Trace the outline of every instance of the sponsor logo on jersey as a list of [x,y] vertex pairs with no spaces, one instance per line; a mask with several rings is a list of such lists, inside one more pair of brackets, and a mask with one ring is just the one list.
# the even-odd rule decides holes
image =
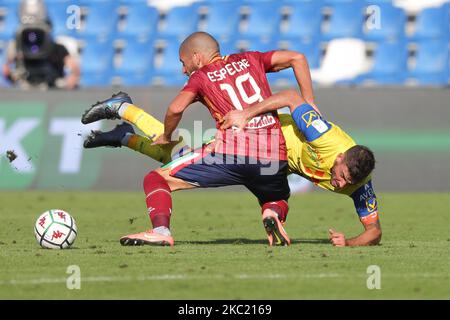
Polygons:
[[364,193],[360,194],[360,201],[366,201],[366,204],[369,199],[374,198],[374,192],[371,186],[368,183],[364,185]]
[[306,128],[310,127],[313,123],[316,120],[320,118],[318,114],[313,110],[310,111],[305,113],[302,116],[303,121],[306,123]]
[[323,133],[327,131],[328,130],[328,126],[325,123],[325,122],[320,119],[317,119],[312,122],[312,126],[320,133]]
[[366,199],[366,206],[369,213],[372,213],[376,211],[377,209],[377,203],[376,198],[371,197],[371,198]]
[[251,119],[248,123],[245,128],[248,129],[258,129],[273,125],[277,122],[276,121],[272,114],[266,114],[264,115],[255,117]]

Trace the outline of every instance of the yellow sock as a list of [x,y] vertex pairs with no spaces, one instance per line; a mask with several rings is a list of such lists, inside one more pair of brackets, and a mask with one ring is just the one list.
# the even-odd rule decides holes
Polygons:
[[161,135],[164,131],[164,125],[159,121],[152,116],[136,106],[131,104],[127,104],[125,109],[121,115],[122,119],[127,121],[133,124],[143,132],[145,133],[145,135],[151,139],[155,139]]
[[153,159],[164,164],[166,164],[172,161],[172,156],[175,151],[175,155],[181,156],[180,151],[184,152],[188,152],[190,148],[186,148],[181,137],[179,140],[165,145],[152,145],[153,141],[146,137],[137,134],[129,135],[126,146],[131,149],[141,153],[148,156]]
[[148,156],[153,159],[164,164],[165,164],[171,161],[171,152],[168,148],[164,148],[160,145],[152,145],[153,141],[150,139],[140,135],[134,134],[129,136],[127,144],[127,147]]

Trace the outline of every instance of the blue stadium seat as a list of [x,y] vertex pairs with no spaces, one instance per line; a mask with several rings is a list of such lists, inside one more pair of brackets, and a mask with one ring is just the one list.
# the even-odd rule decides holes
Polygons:
[[150,70],[145,70],[141,72],[135,73],[137,72],[129,73],[124,73],[120,75],[120,85],[127,86],[148,86],[152,84],[153,74],[152,70],[148,69]]
[[133,38],[127,38],[122,55],[121,64],[115,68],[115,76],[120,78],[120,84],[123,85],[131,86],[150,85],[153,72],[154,54],[154,44],[152,40],[143,41]]
[[378,14],[380,19],[379,27],[376,21],[371,22],[371,18],[369,17],[369,21],[365,23],[365,39],[371,41],[397,41],[402,40],[405,36],[405,29],[407,17],[403,9],[395,7],[392,5],[387,3],[385,4],[377,4],[377,12],[372,11],[368,13],[373,15],[372,18],[376,18]]
[[357,78],[360,78],[355,82],[369,81],[377,83],[375,84],[388,85],[401,85],[407,80],[407,72],[408,50],[405,42],[401,41],[402,42],[382,42],[378,43],[374,53],[374,64],[372,70],[368,73]]
[[18,9],[18,3],[13,2],[9,1],[0,2],[0,7],[4,13],[3,17],[3,21],[0,27],[0,40],[9,40],[14,38],[15,32],[19,24]]
[[450,85],[450,79],[447,73],[439,73],[427,74],[424,73],[420,74],[416,74],[415,78],[419,84],[419,85],[428,86],[446,86]]
[[130,5],[139,4],[148,4],[148,0],[119,0],[121,5],[130,6]]
[[273,34],[278,32],[281,19],[281,8],[280,4],[276,1],[272,2],[262,2],[257,5],[249,5],[250,12],[247,21],[245,30],[238,30],[241,36],[250,36],[269,37]]
[[445,10],[447,6],[442,6],[438,8],[427,8],[421,11],[417,18],[416,26],[416,30],[412,38],[417,40],[423,39],[427,39],[448,38],[450,34],[449,31],[449,13]]
[[286,2],[285,4],[289,9],[289,19],[286,28],[280,29],[280,35],[284,37],[290,37],[305,41],[313,38],[317,38],[321,31],[321,26],[323,18],[321,10],[321,4],[317,1],[310,1],[308,2]]
[[121,60],[121,64],[115,67],[116,74],[124,74],[136,72],[139,73],[145,72],[152,68],[154,59],[154,45],[153,41],[140,41],[137,39],[131,38],[127,38],[126,43],[123,50]]
[[4,62],[6,58],[6,51],[7,43],[3,41],[0,41],[0,64],[1,66]]
[[184,38],[196,30],[197,25],[198,21],[198,5],[192,5],[190,6],[178,7],[174,7],[169,11],[167,13],[165,19],[165,25],[164,29],[160,33],[165,36],[175,36],[180,38]]
[[1,1],[0,2],[0,7],[4,5],[8,6],[9,5],[16,5],[18,6],[22,0],[3,0]]
[[[256,6],[268,4],[274,4],[282,2],[279,0],[242,0],[240,1],[243,5],[250,6]],[[226,0],[218,0],[221,1],[228,1]],[[229,1],[231,0],[227,0]]]
[[449,44],[446,40],[442,41],[436,40],[425,40],[418,43],[418,49],[416,59],[416,65],[414,69],[410,71],[410,76],[416,79],[420,84],[429,85],[448,85]]
[[346,37],[359,38],[362,36],[362,29],[364,18],[363,11],[363,7],[361,3],[357,2],[345,2],[340,4],[332,6],[332,13],[327,30],[323,33],[323,37],[327,40]]
[[[0,45],[0,67],[1,65],[2,67],[5,62],[6,58],[6,45],[2,45],[4,44],[2,42]],[[10,83],[4,78],[3,74],[0,74],[0,87],[9,87],[10,85]]]
[[273,50],[275,49],[270,41],[264,41],[258,36],[237,36],[229,41],[235,49],[234,53],[238,52],[251,51],[258,51],[263,52]]
[[342,4],[351,3],[355,3],[361,1],[359,0],[324,0],[324,4],[328,6],[340,5]]
[[[276,45],[273,46],[280,50],[286,50],[295,51],[304,54],[307,58],[310,69],[315,69],[319,67],[320,63],[321,53],[320,46],[319,42],[306,42],[294,41],[290,38],[286,39],[280,38],[276,40]],[[266,74],[270,83],[274,85],[284,85],[282,86],[290,85],[294,86],[297,85],[297,81],[293,72],[292,69],[289,69],[278,72]]]
[[299,5],[307,3],[316,3],[321,6],[325,5],[325,0],[282,0],[283,6],[288,6]]
[[70,27],[75,29],[68,28],[67,24],[69,15],[74,13],[67,13],[68,6],[73,4],[66,1],[54,1],[51,5],[47,4],[47,12],[52,24],[53,34],[55,36],[66,35],[70,36],[74,36],[76,31],[76,27],[75,20],[71,21],[74,23]]
[[448,67],[447,72],[447,78],[450,83],[450,52],[449,54],[447,66]]
[[91,37],[86,39],[84,47],[81,54],[80,68],[82,73],[86,72],[89,73],[101,73],[108,70],[112,69],[113,65],[114,50],[113,45],[111,41],[100,42],[95,38]]
[[166,38],[157,39],[156,43],[163,43],[163,48],[162,53],[160,57],[161,58],[160,63],[154,65],[154,70],[153,83],[171,86],[180,86],[184,84],[188,79],[182,72],[182,64],[179,59],[179,48],[180,42],[177,37],[166,37]]
[[234,38],[230,40],[220,42],[220,51],[223,56],[233,54],[241,51],[237,48],[237,44]]
[[99,73],[97,72],[87,72],[81,73],[80,80],[80,86],[83,87],[104,87],[109,86],[111,85],[112,77],[112,73],[109,71]]
[[143,39],[148,38],[152,34],[156,33],[159,19],[159,11],[154,7],[149,6],[144,2],[136,2],[134,3],[130,3],[127,7],[126,25],[123,29],[119,31],[118,36],[124,36],[131,35],[139,37]]
[[207,9],[206,22],[200,29],[202,31],[207,32],[215,37],[219,40],[226,38],[231,35],[236,31],[239,20],[239,10],[240,6],[238,1],[221,1],[215,2],[208,3],[204,5],[200,4],[200,9]]
[[83,38],[84,44],[81,54],[80,67],[81,70],[80,85],[84,87],[110,86],[113,74],[113,65],[114,49],[111,41],[99,42],[96,36],[94,36]]
[[320,65],[321,55],[320,41],[311,41],[305,42],[294,40],[287,38],[279,37],[274,45],[274,49],[295,51],[303,54],[306,56],[310,68],[313,69],[319,68]]
[[267,73],[266,76],[271,86],[294,86],[298,85],[294,74],[292,69],[287,69],[277,72]]
[[83,6],[87,7],[88,13],[87,11],[86,21],[83,29],[76,32],[81,36],[91,35],[95,35],[101,38],[109,37],[113,32],[115,32],[118,20],[118,3],[113,0],[99,0],[97,1],[83,1],[82,4]]
[[393,4],[393,0],[365,0],[365,1],[367,5],[371,5],[388,4]]
[[46,3],[47,9],[53,5],[59,3],[66,3],[66,5],[81,5],[81,4],[83,0],[44,0],[45,5]]

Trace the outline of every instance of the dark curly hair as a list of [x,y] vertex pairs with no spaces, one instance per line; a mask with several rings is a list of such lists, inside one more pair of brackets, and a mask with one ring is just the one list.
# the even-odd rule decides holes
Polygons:
[[348,168],[352,184],[356,184],[360,182],[368,176],[372,171],[375,167],[375,160],[373,152],[368,148],[364,146],[360,145],[355,145],[346,151],[344,155],[344,162]]

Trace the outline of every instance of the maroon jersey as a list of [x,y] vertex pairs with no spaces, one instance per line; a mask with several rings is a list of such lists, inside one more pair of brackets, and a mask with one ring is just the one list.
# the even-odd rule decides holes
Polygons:
[[209,110],[216,123],[217,129],[215,151],[219,153],[234,154],[258,158],[287,160],[285,141],[281,131],[281,126],[276,112],[269,113],[255,117],[248,124],[245,130],[230,129],[225,131],[219,129],[221,120],[228,112],[236,109],[241,110],[262,101],[272,95],[266,75],[271,68],[272,51],[267,53],[255,52],[246,52],[227,56],[220,58],[192,73],[189,80],[182,90],[196,93],[196,99],[204,104]]

